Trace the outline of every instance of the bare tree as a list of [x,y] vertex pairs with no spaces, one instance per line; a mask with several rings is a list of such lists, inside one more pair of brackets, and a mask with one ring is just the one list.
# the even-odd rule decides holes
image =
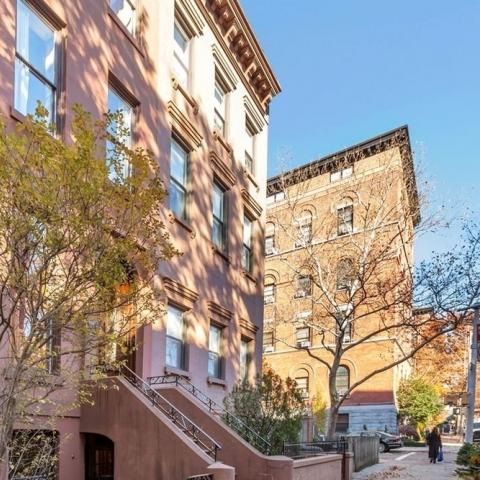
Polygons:
[[19,424],[36,429],[35,416],[39,413],[58,417],[89,399],[83,380],[90,378],[90,366],[102,362],[114,365],[127,360],[135,346],[135,331],[161,313],[162,307],[154,287],[155,273],[159,262],[170,258],[176,253],[168,238],[159,214],[165,195],[155,159],[142,149],[131,149],[125,140],[129,134],[120,113],[108,114],[104,120],[96,121],[80,107],[76,107],[72,128],[72,138],[65,142],[51,134],[41,107],[37,119],[28,118],[11,133],[0,123],[0,335],[0,460],[5,461],[8,445],[12,445],[14,427]]
[[[407,361],[419,350],[440,336],[454,330],[466,321],[467,314],[457,314],[459,307],[468,307],[478,300],[478,229],[471,228],[467,233],[464,246],[446,255],[437,255],[417,268],[413,268],[413,243],[419,234],[432,228],[436,222],[433,216],[421,219],[420,211],[425,199],[417,193],[413,163],[405,133],[401,130],[382,144],[348,150],[334,158],[282,174],[269,183],[269,195],[276,195],[280,202],[269,209],[267,221],[275,232],[275,248],[267,247],[267,255],[274,254],[266,263],[266,277],[273,270],[281,277],[275,309],[275,341],[297,350],[304,350],[313,361],[325,366],[328,372],[328,393],[330,404],[328,435],[334,436],[339,408],[352,392],[370,379]],[[338,386],[337,374],[345,358],[359,353],[366,344],[381,339],[388,340],[381,364],[346,385]],[[312,332],[312,342],[292,338],[292,325],[298,329],[307,328]],[[413,303],[433,307],[429,315],[417,316],[412,313]],[[301,313],[305,308],[308,303],[308,314]],[[292,293],[299,301],[292,301]]]

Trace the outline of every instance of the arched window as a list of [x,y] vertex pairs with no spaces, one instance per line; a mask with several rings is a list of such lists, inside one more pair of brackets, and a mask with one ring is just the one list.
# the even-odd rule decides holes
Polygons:
[[354,261],[350,258],[343,258],[338,262],[337,269],[337,289],[339,290],[346,289],[350,289],[352,285],[354,278]]
[[264,289],[264,303],[265,305],[274,303],[275,301],[276,289],[275,279],[272,277],[268,277],[265,284]]
[[341,206],[337,207],[337,235],[340,236],[349,234],[353,232],[353,203],[349,202]]
[[303,398],[308,398],[309,396],[309,374],[307,370],[303,369],[297,371],[295,375],[295,381],[297,385],[297,389],[301,394]]
[[335,385],[338,396],[345,396],[350,388],[350,372],[348,367],[344,365],[340,365],[337,370],[335,381]]

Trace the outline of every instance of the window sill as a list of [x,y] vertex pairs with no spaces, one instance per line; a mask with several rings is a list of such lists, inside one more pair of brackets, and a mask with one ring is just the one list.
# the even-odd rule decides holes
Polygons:
[[10,116],[16,121],[20,123],[24,123],[26,120],[26,116],[17,110],[13,107],[11,107],[10,110]]
[[227,387],[227,383],[225,380],[214,377],[208,376],[207,379],[207,383],[211,385],[216,385],[221,386],[225,388]]
[[191,373],[188,371],[181,369],[173,367],[167,366],[165,366],[164,369],[165,374],[170,375],[177,375],[185,378],[189,380],[191,379]]
[[146,57],[143,49],[137,38],[130,33],[118,17],[116,13],[112,10],[110,6],[108,6],[108,14],[113,21],[126,37],[129,41],[139,53],[142,57]]
[[199,110],[199,104],[186,88],[178,81],[176,77],[172,74],[172,87],[174,90],[178,90],[183,96],[191,107],[192,107],[193,111],[194,114],[197,115]]
[[186,221],[177,217],[173,212],[174,211],[169,211],[168,215],[168,219],[171,224],[175,223],[179,225],[183,228],[188,232],[189,232],[192,239],[196,237],[196,232],[190,224]]
[[232,148],[223,135],[218,129],[214,129],[213,134],[215,140],[219,142],[221,146],[225,149],[229,156],[230,157],[232,157],[233,153],[233,149]]
[[227,253],[219,249],[216,245],[212,244],[211,247],[212,251],[217,255],[221,257],[227,264],[230,264],[231,262],[231,256],[227,255]]
[[256,279],[251,275],[252,274],[246,271],[247,270],[242,270],[242,275],[250,281],[255,284],[257,283]]

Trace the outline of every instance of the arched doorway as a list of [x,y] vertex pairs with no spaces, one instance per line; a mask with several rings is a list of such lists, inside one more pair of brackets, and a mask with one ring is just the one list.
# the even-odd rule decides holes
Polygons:
[[85,480],[114,480],[114,443],[108,438],[99,434],[85,434]]

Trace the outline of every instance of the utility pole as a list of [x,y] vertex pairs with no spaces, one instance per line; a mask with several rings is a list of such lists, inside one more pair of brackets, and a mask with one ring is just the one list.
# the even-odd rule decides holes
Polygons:
[[465,442],[472,443],[473,439],[473,429],[475,405],[476,389],[476,373],[477,367],[478,347],[479,319],[480,305],[474,305],[474,312],[471,345],[471,353],[468,374],[468,382],[467,387],[468,403],[466,423]]

